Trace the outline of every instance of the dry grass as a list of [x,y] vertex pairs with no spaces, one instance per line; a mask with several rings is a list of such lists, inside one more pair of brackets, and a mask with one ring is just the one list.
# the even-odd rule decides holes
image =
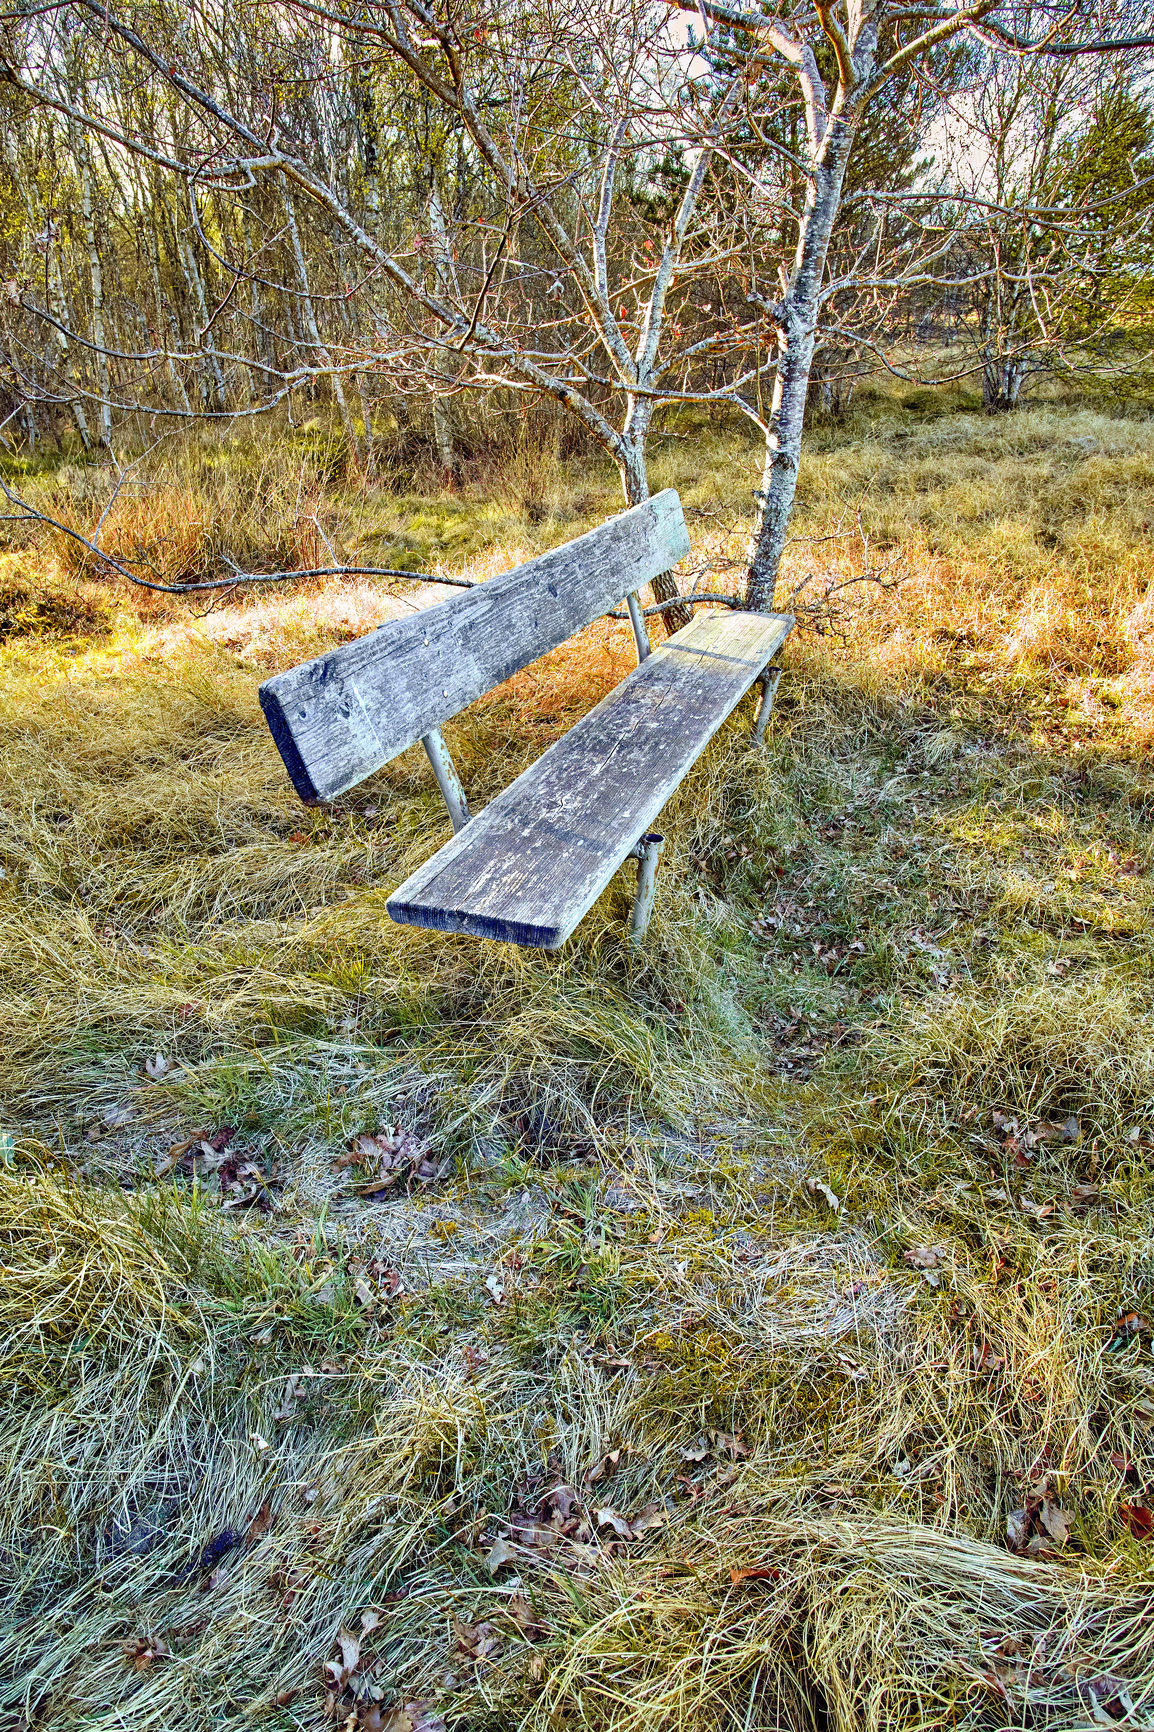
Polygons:
[[[1151,897],[1150,424],[1048,406],[998,424],[958,414],[917,419],[877,403],[853,427],[816,436],[803,475],[805,537],[854,521],[907,560],[908,583],[858,609],[841,639],[796,642],[767,752],[750,750],[740,717],[715,744],[667,814],[670,857],[645,958],[623,949],[624,877],[556,957],[436,937],[387,922],[384,894],[446,831],[425,766],[411,753],[329,814],[296,806],[254,702],[258,676],[419,601],[356,584],[190,612],[98,594],[103,633],[24,615],[0,655],[0,1020],[3,1433],[6,1612],[0,1702],[17,1725],[191,1728],[239,1715],[275,1727],[610,1728],[621,1731],[1149,1725],[1154,1707],[1145,1508],[1154,1507]],[[482,575],[602,517],[616,503],[608,481],[533,446],[503,471],[424,498],[313,472],[325,535]],[[478,706],[450,730],[471,791],[490,798],[628,666],[627,628],[603,623]],[[673,443],[656,468],[687,500],[697,560],[737,557],[756,455],[717,434]],[[399,1123],[451,1165],[426,1187],[366,1200],[337,1158],[354,1134]],[[205,446],[165,472],[216,549],[262,533],[235,470]],[[254,451],[283,534],[295,454]],[[854,570],[860,546],[798,541],[792,568]],[[170,1146],[229,1126],[225,1156],[164,1171]],[[368,1612],[360,1661],[337,1690],[322,1669]],[[71,591],[30,546],[11,558],[45,594]],[[267,1210],[241,1207],[240,1162],[259,1167]],[[1028,1511],[1032,1555],[1007,1549],[1007,1518]],[[210,561],[203,539],[172,558]]]

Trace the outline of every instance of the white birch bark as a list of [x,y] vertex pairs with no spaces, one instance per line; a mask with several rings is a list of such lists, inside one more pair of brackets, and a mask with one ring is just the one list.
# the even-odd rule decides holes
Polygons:
[[[306,263],[291,198],[286,187],[282,186],[282,198],[300,291],[300,311],[315,357],[325,368],[333,369],[332,357],[320,336]],[[328,376],[332,392],[354,463],[361,469],[364,465],[355,423],[351,413],[339,373],[332,369]]]
[[226,397],[224,380],[218,359],[208,341],[209,317],[204,285],[192,246],[186,234],[177,226],[177,240],[183,269],[198,323],[198,339],[212,383],[210,395],[213,407],[218,411],[224,411]]
[[103,272],[96,232],[91,161],[87,140],[80,137],[76,142],[81,198],[81,217],[88,260],[92,300],[92,322],[95,364],[99,397],[98,428],[98,443],[106,448],[110,447],[112,430],[111,381],[106,334]]
[[773,310],[777,331],[777,366],[766,440],[765,460],[754,528],[749,545],[746,600],[751,610],[772,611],[797,485],[807,393],[814,354],[824,275],[831,237],[840,207],[845,175],[868,86],[876,65],[877,19],[873,12],[850,8],[857,29],[851,40],[844,37],[831,16],[823,15],[838,62],[838,87],[827,113],[813,50],[789,42],[787,57],[793,60],[805,94],[809,145],[808,182],[795,253],[780,304]]

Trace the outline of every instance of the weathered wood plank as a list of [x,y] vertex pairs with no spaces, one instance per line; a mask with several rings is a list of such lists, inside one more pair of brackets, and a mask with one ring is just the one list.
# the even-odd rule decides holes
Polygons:
[[386,904],[398,922],[551,948],[565,942],[712,737],[782,645],[794,623],[790,616],[738,613],[697,619],[669,639],[396,891]]
[[274,677],[260,687],[259,701],[299,797],[310,803],[334,799],[481,696],[582,629],[633,590],[673,567],[690,549],[678,494],[668,489],[571,542],[409,618],[389,621],[363,638]]

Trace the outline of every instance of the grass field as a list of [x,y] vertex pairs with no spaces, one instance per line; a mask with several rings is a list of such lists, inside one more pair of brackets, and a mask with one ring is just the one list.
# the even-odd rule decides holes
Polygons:
[[[739,712],[674,800],[655,920],[641,958],[623,947],[627,873],[555,956],[392,926],[387,891],[449,833],[423,754],[409,753],[328,812],[298,806],[259,714],[258,680],[417,601],[369,581],[191,604],[110,594],[60,545],[14,538],[0,570],[0,1236],[3,1242],[0,1714],[27,1730],[340,1726],[378,1732],[552,1732],[1154,1725],[1154,1234],[1154,922],[1154,421],[1050,404],[996,422],[920,393],[811,436],[788,580],[808,598],[870,566],[902,583],[844,589],[835,634],[795,634],[765,751]],[[320,429],[289,441],[166,449],[108,514],[109,542],[170,577],[255,561],[346,559],[485,577],[619,509],[611,478],[542,444],[452,490],[343,478]],[[474,802],[490,798],[629,668],[628,627],[604,621],[476,706],[447,730]],[[653,482],[681,489],[699,567],[733,587],[759,454],[720,431],[667,440]],[[90,469],[53,460],[21,477],[29,492],[91,526],[108,491]]]

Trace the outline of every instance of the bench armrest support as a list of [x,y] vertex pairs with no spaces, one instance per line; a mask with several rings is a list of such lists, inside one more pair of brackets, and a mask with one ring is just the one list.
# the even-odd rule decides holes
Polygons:
[[776,693],[783,671],[780,665],[772,665],[766,668],[760,679],[761,698],[754,726],[753,735],[755,743],[759,745],[763,743],[766,729],[773,706]]
[[432,767],[452,822],[454,833],[459,831],[471,820],[464,789],[446,743],[439,729],[433,728],[423,735],[421,741]]
[[627,595],[627,605],[636,643],[638,664],[640,665],[651,654],[651,646],[645,621],[644,613],[638,592],[634,591]]

